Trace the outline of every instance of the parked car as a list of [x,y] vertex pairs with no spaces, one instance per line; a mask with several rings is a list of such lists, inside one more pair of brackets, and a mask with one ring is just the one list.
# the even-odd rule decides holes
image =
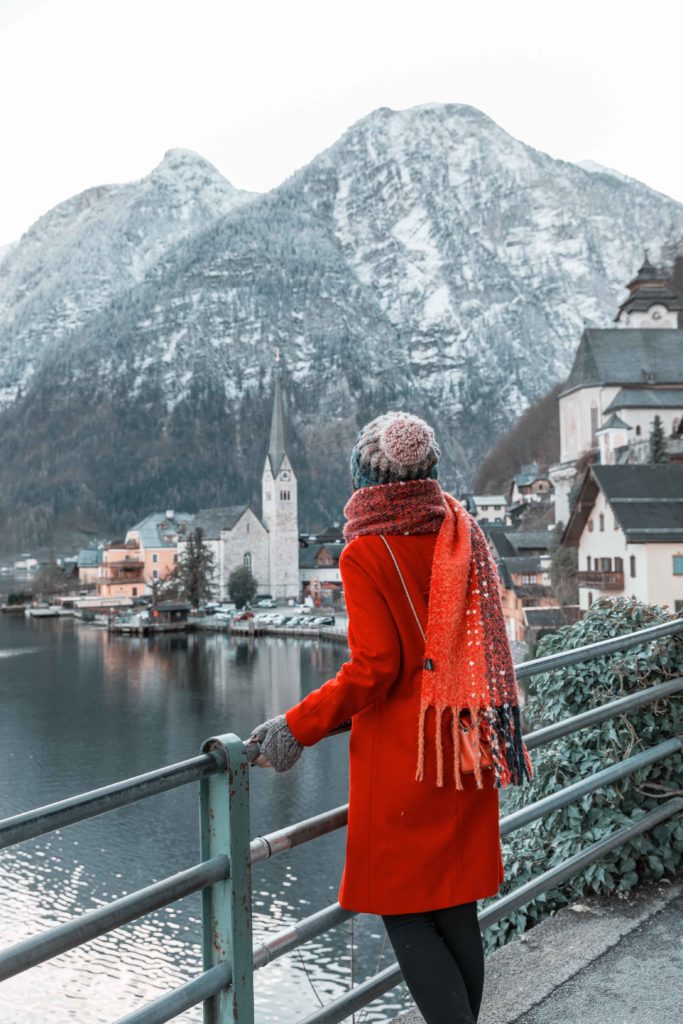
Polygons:
[[335,617],[332,615],[320,617],[319,622],[320,625],[335,625]]
[[232,616],[235,621],[243,621],[254,618],[254,612],[250,610],[245,610],[238,612]]
[[277,602],[272,598],[262,598],[256,602],[255,607],[264,608],[273,608],[277,607]]

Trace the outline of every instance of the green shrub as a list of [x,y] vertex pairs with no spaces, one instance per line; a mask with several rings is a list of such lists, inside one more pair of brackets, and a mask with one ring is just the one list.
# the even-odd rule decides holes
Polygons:
[[[505,878],[499,895],[506,894],[604,836],[633,821],[683,789],[683,755],[678,752],[616,783],[604,787],[502,839]],[[500,791],[502,816],[634,754],[683,733],[683,696],[676,694],[530,751],[535,775],[532,784]],[[529,681],[524,712],[532,731],[683,673],[683,636],[653,640],[631,649],[536,676]],[[486,931],[487,948],[499,946],[517,932],[524,931],[559,908],[591,893],[625,893],[638,883],[655,881],[683,867],[683,821],[675,816],[607,854],[579,874],[541,895]],[[536,654],[541,657],[627,633],[673,618],[662,608],[625,598],[601,598],[580,621],[540,640]]]

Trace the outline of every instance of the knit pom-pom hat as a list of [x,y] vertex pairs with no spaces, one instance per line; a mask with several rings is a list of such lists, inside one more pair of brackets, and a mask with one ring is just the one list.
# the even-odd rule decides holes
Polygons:
[[401,481],[431,478],[436,479],[438,475],[437,466],[440,450],[435,438],[433,429],[422,419],[410,413],[399,411],[389,411],[373,420],[364,426],[357,437],[350,459],[350,469],[354,488]]

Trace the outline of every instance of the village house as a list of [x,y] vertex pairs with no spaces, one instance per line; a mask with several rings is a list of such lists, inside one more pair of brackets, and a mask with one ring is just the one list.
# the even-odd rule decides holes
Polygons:
[[536,503],[550,500],[552,495],[553,487],[547,472],[543,471],[537,463],[531,463],[522,466],[520,472],[515,475],[512,480],[510,496],[510,505],[515,506],[521,503]]
[[98,567],[96,583],[98,598],[132,598],[143,596],[147,590],[144,575],[144,561],[138,543],[134,541],[128,542],[124,540],[113,542],[104,546],[102,564]]
[[78,552],[77,563],[78,581],[83,586],[96,586],[98,578],[99,568],[103,562],[103,546],[83,548]]
[[577,467],[599,460],[602,465],[646,463],[649,459],[649,440],[656,414],[660,417],[664,428],[666,451],[670,461],[683,460],[683,259],[677,259],[672,272],[657,269],[646,259],[636,276],[628,285],[629,295],[616,312],[616,327],[584,330],[569,377],[559,398],[560,462],[548,469],[555,495],[555,521],[567,524],[570,513],[570,497],[577,478]]
[[[561,609],[551,586],[550,573],[551,556],[550,552],[551,534],[548,530],[517,530],[493,524],[485,524],[484,531],[498,568],[501,590],[501,598],[507,633],[510,640],[532,643],[545,633],[571,620],[571,612]],[[544,611],[542,616],[535,614],[540,610]]]
[[339,567],[339,557],[344,547],[344,540],[338,541],[314,542],[301,538],[299,555],[300,583],[303,598],[310,594],[316,605],[328,605],[339,607],[343,600],[343,592]]
[[143,564],[142,574],[147,588],[151,588],[157,581],[161,582],[173,572],[177,564],[179,539],[186,536],[193,523],[193,515],[188,513],[178,513],[173,510],[168,510],[163,513],[151,513],[127,532],[125,539],[127,544],[136,544]]
[[506,496],[498,494],[482,495],[466,494],[462,499],[470,513],[475,516],[479,523],[485,522],[503,524],[509,523],[508,502]]
[[683,612],[683,463],[647,465],[590,465],[584,472],[577,499],[564,532],[563,544],[578,547],[579,606],[585,610],[601,595],[632,596],[641,601],[665,606],[672,612]]

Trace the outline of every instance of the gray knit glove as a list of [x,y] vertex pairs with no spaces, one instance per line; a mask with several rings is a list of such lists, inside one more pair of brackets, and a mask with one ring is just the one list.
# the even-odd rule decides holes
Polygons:
[[255,740],[260,745],[260,753],[269,760],[276,772],[282,773],[290,769],[296,762],[302,754],[304,747],[294,736],[288,726],[285,715],[283,714],[266,721],[252,730],[250,740]]

